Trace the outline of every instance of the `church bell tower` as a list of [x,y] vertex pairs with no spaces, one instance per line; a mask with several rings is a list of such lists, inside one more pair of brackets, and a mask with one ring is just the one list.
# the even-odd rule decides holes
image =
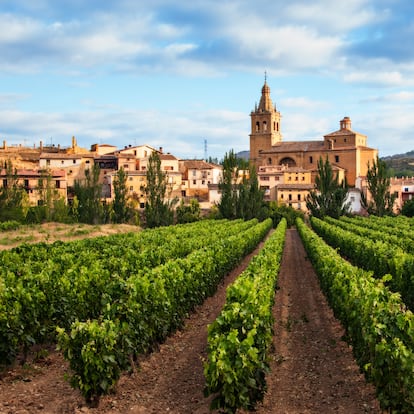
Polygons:
[[275,105],[273,105],[270,95],[270,88],[267,84],[266,74],[265,76],[265,81],[262,90],[262,94],[258,107],[256,103],[254,111],[251,112],[250,155],[250,159],[257,167],[261,165],[260,152],[262,150],[269,150],[273,146],[282,141],[282,136],[280,131],[281,117],[280,112],[278,112]]

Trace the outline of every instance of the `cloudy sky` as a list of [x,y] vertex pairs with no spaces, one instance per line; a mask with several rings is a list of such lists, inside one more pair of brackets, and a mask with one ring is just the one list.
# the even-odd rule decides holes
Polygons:
[[339,128],[339,120],[346,116],[351,117],[353,130],[368,135],[368,146],[379,149],[380,157],[414,150],[414,2],[410,0],[254,0],[197,0],[187,1],[155,0],[148,2],[132,0],[0,0],[0,142],[6,140],[8,144],[37,145],[41,142],[69,147],[73,134],[79,145],[88,148],[96,142],[119,146],[148,144],[163,149],[181,158],[203,158],[207,142],[207,155],[221,159],[228,150],[249,150],[250,113],[259,100],[266,70],[273,101],[282,115],[283,140],[317,140]]

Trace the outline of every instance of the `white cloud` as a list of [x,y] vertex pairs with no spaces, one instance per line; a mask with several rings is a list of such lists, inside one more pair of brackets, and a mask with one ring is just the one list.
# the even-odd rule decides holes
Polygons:
[[[376,85],[393,86],[405,85],[408,81],[401,72],[395,70],[393,71],[382,71],[375,68],[374,70],[361,72],[355,71],[348,73],[344,74],[344,81],[350,83],[359,83]],[[413,83],[413,81],[409,81],[409,83]]]
[[375,11],[368,0],[352,0],[342,1],[321,0],[312,2],[296,1],[287,5],[284,12],[285,17],[291,20],[304,23],[318,28],[319,32],[335,32],[333,33],[344,32],[362,26],[374,21],[382,20],[385,16]]

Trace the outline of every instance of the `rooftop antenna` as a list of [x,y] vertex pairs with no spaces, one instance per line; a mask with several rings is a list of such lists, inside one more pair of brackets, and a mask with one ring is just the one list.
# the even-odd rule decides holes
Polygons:
[[204,143],[204,160],[207,161],[207,141],[205,138]]
[[267,81],[267,72],[266,69],[264,73],[265,77],[265,85]]

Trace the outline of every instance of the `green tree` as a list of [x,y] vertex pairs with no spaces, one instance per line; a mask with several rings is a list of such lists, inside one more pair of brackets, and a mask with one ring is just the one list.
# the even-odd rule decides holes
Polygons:
[[102,190],[102,186],[99,182],[100,167],[95,163],[92,168],[85,170],[85,180],[75,180],[74,192],[77,202],[77,213],[78,221],[83,223],[94,224],[101,223],[103,219],[103,206],[101,200]]
[[252,164],[248,166],[249,173],[247,177],[245,173],[241,182],[238,186],[238,190],[236,202],[236,214],[238,218],[243,218],[244,220],[248,220],[255,218],[263,219],[262,214],[264,210],[264,190],[260,189],[255,166]]
[[113,186],[114,194],[114,199],[112,207],[113,217],[113,221],[116,223],[125,223],[129,221],[132,215],[128,200],[127,179],[127,175],[122,167],[118,171],[114,178]]
[[339,183],[338,175],[334,174],[332,167],[327,157],[326,158],[325,163],[321,156],[318,162],[318,174],[315,179],[315,186],[316,188],[309,193],[306,199],[306,206],[311,215],[322,218],[327,215],[332,217],[337,218],[348,213],[350,208],[350,202],[346,202],[348,187],[345,180]]
[[44,170],[42,172],[38,182],[37,190],[39,197],[40,204],[35,207],[31,207],[30,221],[35,222],[52,221],[65,222],[69,222],[69,210],[64,198],[60,196],[58,190],[55,188],[50,171]]
[[17,173],[17,169],[14,169],[11,161],[9,160],[5,165],[6,173],[6,177],[3,181],[3,185],[0,189],[0,221],[8,221],[13,220],[23,222],[25,219],[29,206],[29,201],[27,193],[24,188],[19,182],[19,178]]
[[223,162],[223,174],[218,186],[221,193],[221,198],[218,206],[220,214],[223,218],[234,219],[237,217],[237,207],[236,209],[238,194],[237,182],[239,177],[239,164],[236,155],[232,149],[228,154],[226,152]]
[[265,214],[264,191],[260,189],[255,168],[253,164],[249,165],[247,161],[236,156],[232,149],[228,154],[226,152],[223,162],[223,174],[219,184],[219,189],[221,192],[221,199],[218,206],[220,214],[223,218],[233,219],[240,218],[247,220],[255,217],[261,219],[265,218]]
[[146,200],[144,212],[147,227],[153,227],[164,226],[173,224],[174,218],[174,213],[173,206],[177,203],[177,199],[175,198],[171,200],[167,198],[167,191],[172,192],[169,188],[167,174],[161,170],[161,161],[158,153],[154,151],[150,156],[148,161],[148,165],[146,173],[146,185],[141,188],[146,195]]
[[407,201],[406,201],[402,207],[401,211],[401,215],[402,214],[408,217],[414,217],[414,199],[412,199]]
[[363,194],[362,198],[362,205],[367,209],[368,213],[379,216],[392,215],[394,203],[397,196],[396,194],[390,194],[390,177],[387,164],[377,156],[376,160],[373,160],[372,167],[368,160],[367,183],[367,187],[371,197],[369,201]]
[[185,205],[182,198],[180,205],[176,208],[177,222],[178,224],[194,222],[200,220],[201,212],[199,203],[197,199],[191,199],[189,205]]

